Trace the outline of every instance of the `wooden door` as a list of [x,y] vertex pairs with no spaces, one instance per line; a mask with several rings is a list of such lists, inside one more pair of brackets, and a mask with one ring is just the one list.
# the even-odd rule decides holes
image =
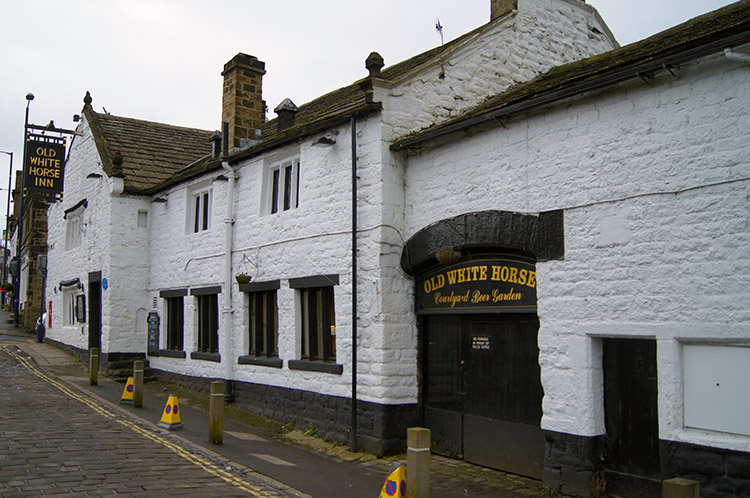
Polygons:
[[603,339],[605,426],[606,430],[605,463],[609,491],[636,495],[652,493],[646,489],[656,487],[653,491],[658,492],[658,480],[660,473],[658,419],[656,341],[649,339]]
[[537,343],[538,321],[536,315],[526,314],[491,315],[469,315],[440,315],[425,317],[425,363],[424,376],[426,425],[432,430],[436,451],[446,454],[462,455],[467,461],[524,475],[540,478],[543,469],[544,439],[540,426],[542,393]]

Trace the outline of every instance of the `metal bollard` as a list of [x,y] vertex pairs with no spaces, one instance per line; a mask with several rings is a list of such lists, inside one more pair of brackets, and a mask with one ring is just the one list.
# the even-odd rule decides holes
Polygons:
[[135,360],[134,363],[133,375],[134,379],[133,406],[135,408],[141,408],[143,405],[143,387],[144,365],[144,360]]
[[223,444],[223,419],[224,397],[224,381],[212,381],[210,388],[209,425],[209,441],[213,444]]
[[90,349],[90,354],[89,361],[90,359],[89,372],[89,379],[90,385],[94,386],[98,384],[99,353],[99,349],[94,347]]
[[410,498],[429,498],[430,494],[430,459],[431,431],[426,428],[417,427],[407,429],[407,496]]
[[663,481],[663,498],[699,498],[700,494],[699,489],[699,482],[697,481],[681,478],[674,478]]

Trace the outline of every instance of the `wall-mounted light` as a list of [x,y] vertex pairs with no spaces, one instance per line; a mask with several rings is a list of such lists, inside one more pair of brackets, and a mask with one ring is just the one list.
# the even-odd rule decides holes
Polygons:
[[448,245],[444,245],[442,249],[434,254],[436,258],[440,264],[454,264],[460,259],[461,255],[460,251],[455,251],[452,247]]
[[336,142],[336,141],[327,136],[323,136],[311,145],[314,146],[322,146],[326,147],[333,146]]
[[89,179],[97,178],[101,178],[102,176],[101,174],[95,173],[89,173],[86,178]]
[[152,202],[159,203],[166,203],[167,201],[168,200],[164,197],[159,197],[152,199],[151,203]]

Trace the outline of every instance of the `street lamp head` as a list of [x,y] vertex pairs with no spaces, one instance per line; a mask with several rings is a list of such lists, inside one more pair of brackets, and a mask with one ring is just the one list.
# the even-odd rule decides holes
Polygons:
[[26,100],[30,101],[35,99],[33,93],[28,93],[26,96]]

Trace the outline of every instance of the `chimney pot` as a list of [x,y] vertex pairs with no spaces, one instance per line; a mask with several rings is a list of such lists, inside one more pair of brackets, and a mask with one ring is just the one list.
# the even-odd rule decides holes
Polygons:
[[221,134],[217,129],[212,135],[209,139],[211,143],[211,154],[212,158],[219,157],[221,152]]
[[285,98],[273,111],[278,115],[278,131],[280,132],[295,125],[296,114],[299,109],[289,98]]

